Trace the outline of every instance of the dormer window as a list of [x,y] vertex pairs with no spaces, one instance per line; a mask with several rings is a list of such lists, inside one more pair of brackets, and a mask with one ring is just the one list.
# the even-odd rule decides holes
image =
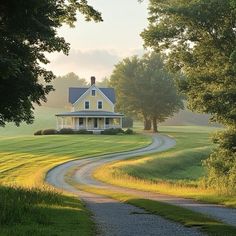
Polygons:
[[90,106],[89,101],[85,101],[85,109],[89,109]]
[[92,96],[95,96],[96,94],[96,90],[93,89],[92,92]]
[[102,109],[103,108],[103,104],[102,101],[98,101],[98,109]]

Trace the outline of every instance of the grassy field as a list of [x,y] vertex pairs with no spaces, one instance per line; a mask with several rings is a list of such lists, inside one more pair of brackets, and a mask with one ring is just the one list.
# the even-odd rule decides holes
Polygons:
[[123,136],[125,135],[109,136],[81,135],[57,135],[53,136],[4,136],[0,137],[0,216],[0,235],[58,235],[92,235],[94,227],[89,214],[80,201],[72,196],[66,196],[49,189],[42,183],[46,172],[55,165],[74,159],[82,158],[90,156],[133,149],[138,147],[145,146],[150,142],[150,138],[141,135],[137,135]]
[[65,111],[67,110],[63,109],[56,108],[42,107],[36,107],[35,109],[34,116],[35,114],[35,119],[33,124],[27,124],[23,123],[18,127],[13,124],[14,123],[9,123],[4,127],[0,127],[0,136],[14,136],[31,135],[36,131],[42,129],[52,128],[56,128],[56,119],[55,114]]
[[213,147],[210,140],[210,133],[216,130],[215,128],[203,127],[193,127],[189,126],[177,127],[172,127],[162,127],[160,131],[168,134],[176,139],[177,143],[176,147],[164,152],[117,162],[103,166],[97,170],[94,174],[95,177],[105,182],[108,182],[116,185],[169,194],[185,197],[195,198],[196,199],[209,202],[220,203],[230,206],[236,207],[236,200],[235,196],[224,196],[220,195],[213,190],[205,189],[200,178],[204,176],[205,172],[201,162],[208,157]]
[[71,196],[66,196],[51,190],[50,191],[39,189],[30,189],[11,187],[0,186],[0,236],[22,236],[26,235],[43,236],[53,235],[64,236],[70,235],[75,236],[79,235],[84,236],[94,235],[94,224],[90,217],[90,213],[85,208],[79,199]]

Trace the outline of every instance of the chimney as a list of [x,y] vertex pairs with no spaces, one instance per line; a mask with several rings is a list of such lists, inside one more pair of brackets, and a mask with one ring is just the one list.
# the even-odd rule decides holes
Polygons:
[[91,76],[91,86],[95,84],[95,80],[96,80],[95,76]]

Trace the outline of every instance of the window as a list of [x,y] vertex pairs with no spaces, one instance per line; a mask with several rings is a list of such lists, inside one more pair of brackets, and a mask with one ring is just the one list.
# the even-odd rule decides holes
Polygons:
[[105,120],[105,124],[108,125],[109,125],[110,121],[109,123],[109,118],[106,118]]
[[82,126],[83,126],[83,118],[79,118],[79,125]]
[[102,101],[98,101],[98,109],[102,109]]
[[85,101],[85,109],[89,109],[89,101]]
[[95,96],[96,94],[96,90],[92,90],[92,96]]

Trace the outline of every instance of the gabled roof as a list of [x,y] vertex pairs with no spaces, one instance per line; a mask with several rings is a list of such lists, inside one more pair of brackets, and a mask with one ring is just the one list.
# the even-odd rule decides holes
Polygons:
[[113,88],[99,88],[106,96],[114,105],[116,101],[115,95],[115,92]]
[[[69,101],[72,105],[73,104],[90,88],[69,88]],[[115,96],[115,92],[113,88],[97,88],[100,89],[105,96],[106,96],[114,105],[116,101]]]
[[72,105],[73,104],[89,89],[87,88],[76,88],[72,87],[74,88],[69,88],[69,101]]

